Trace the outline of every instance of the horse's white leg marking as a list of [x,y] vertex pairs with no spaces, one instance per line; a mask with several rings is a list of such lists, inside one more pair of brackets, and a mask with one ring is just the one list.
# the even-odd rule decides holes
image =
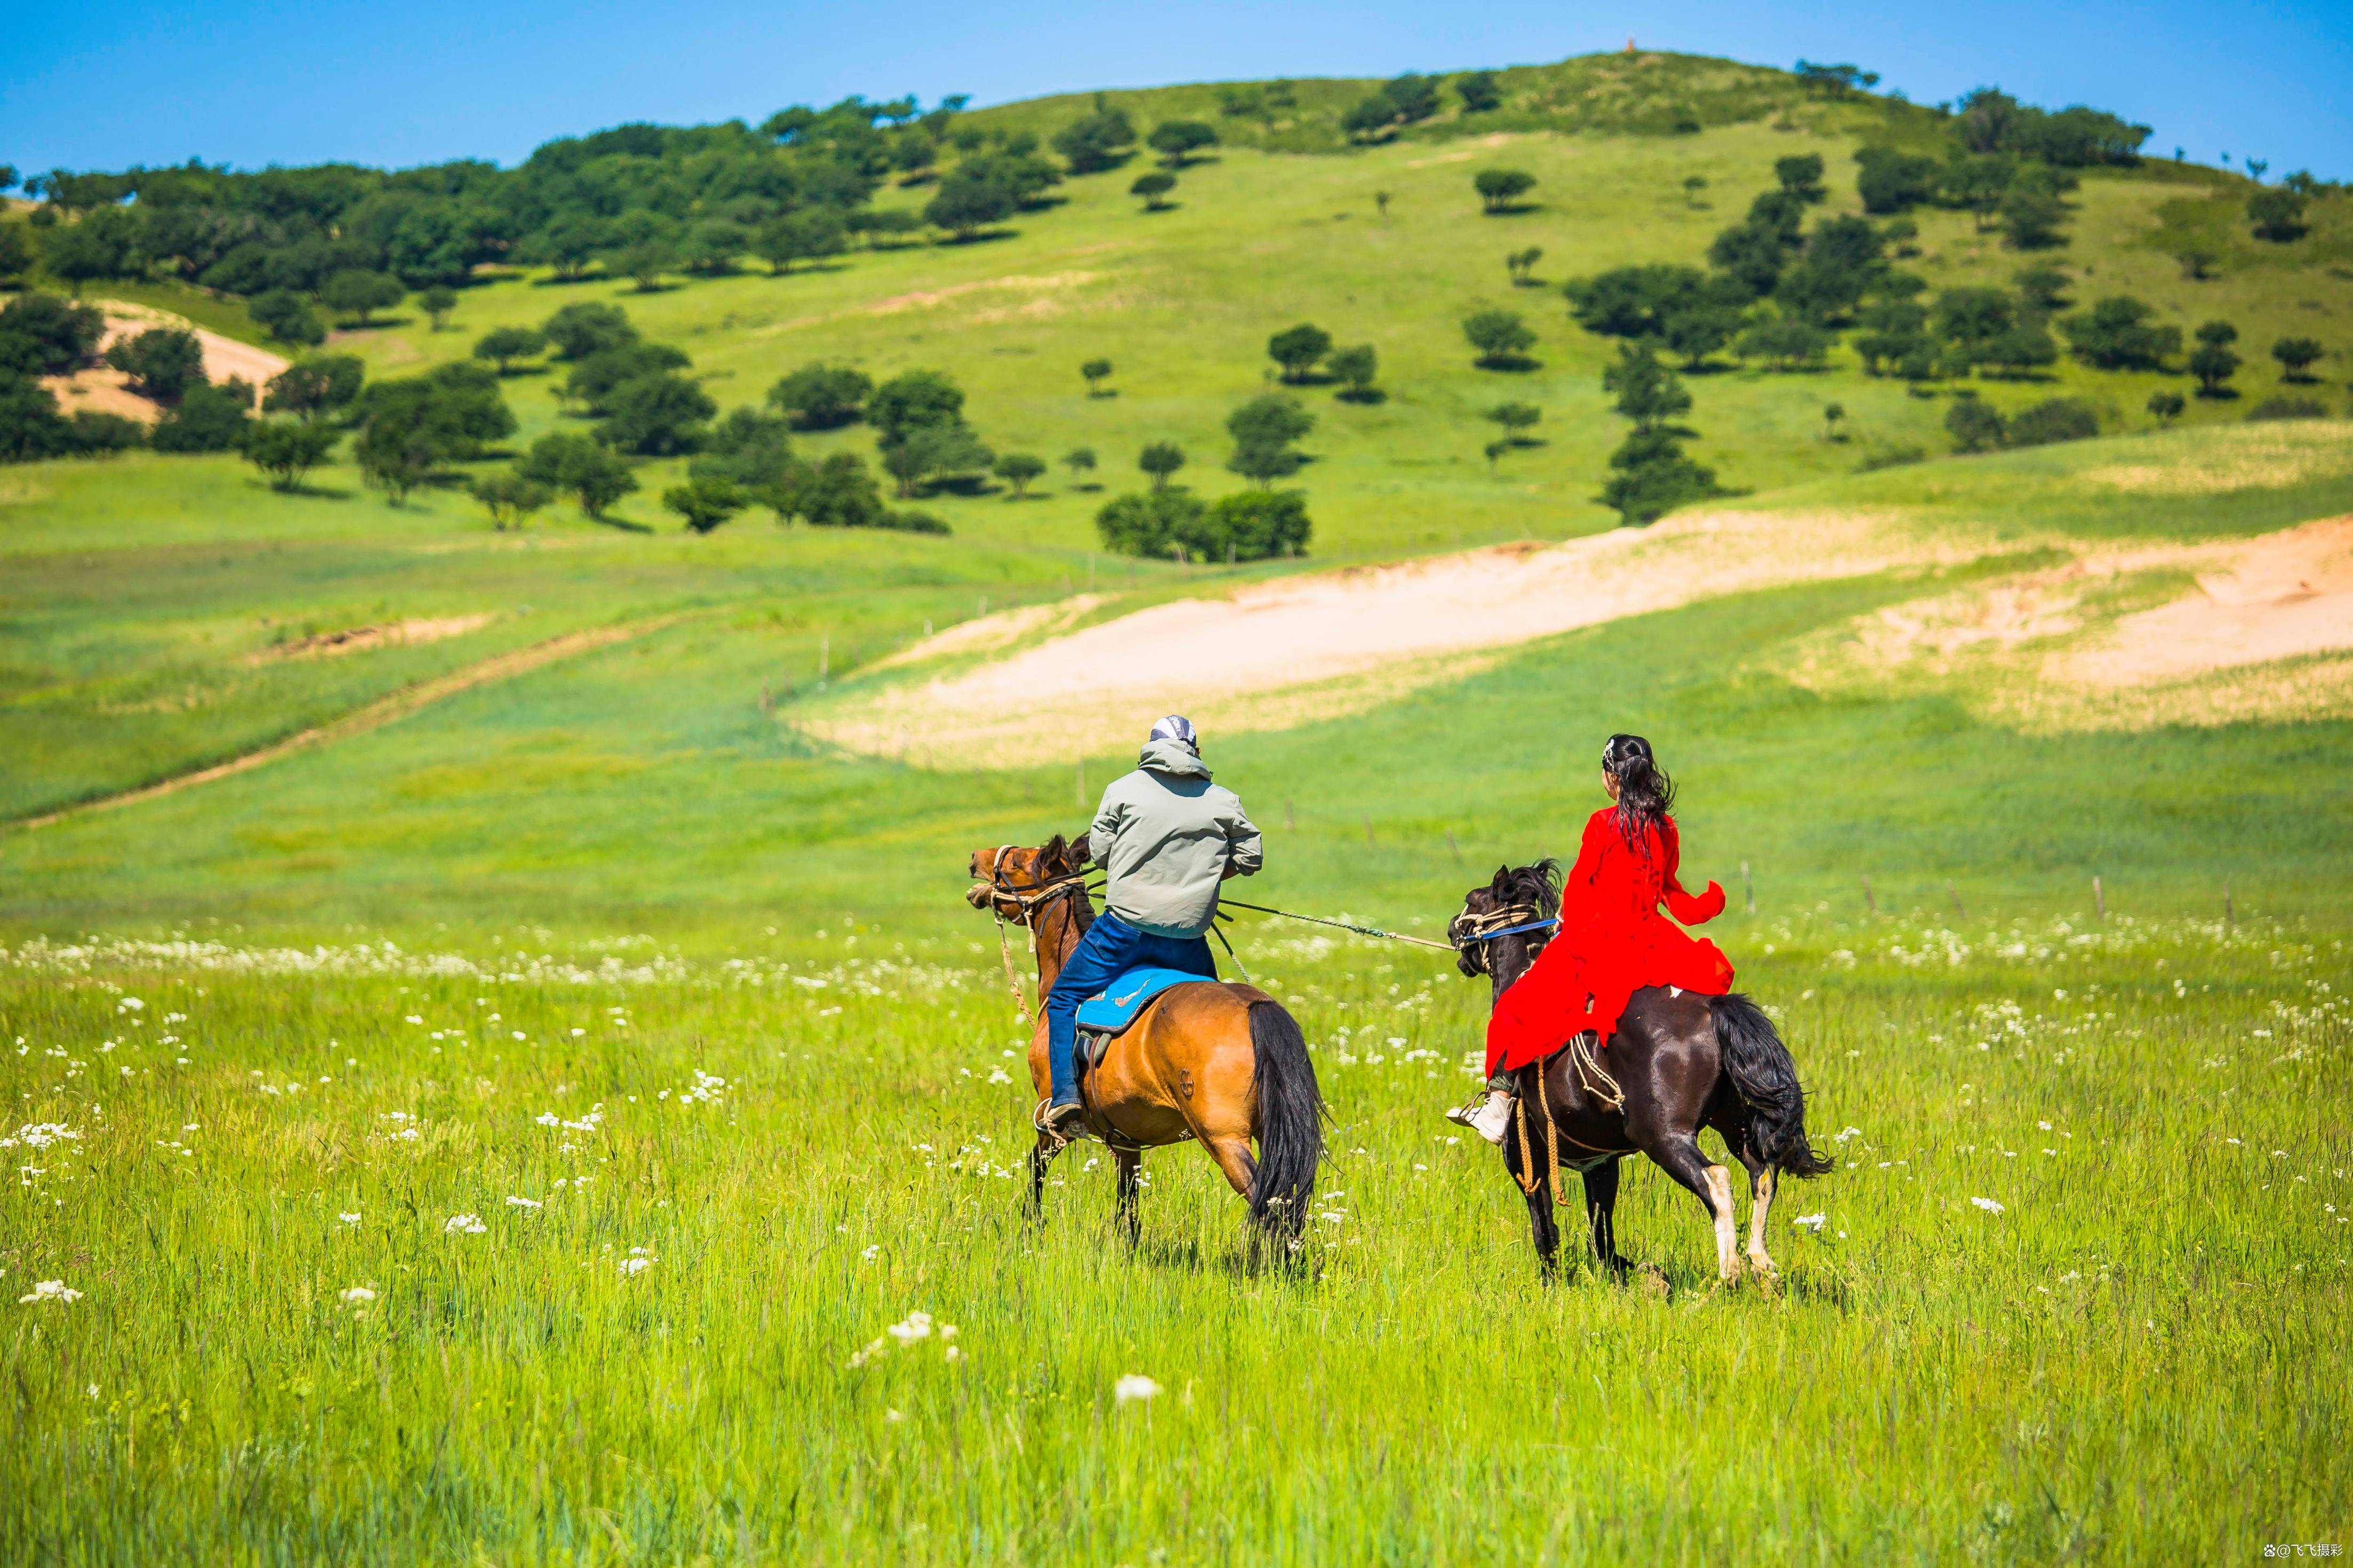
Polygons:
[[1776,1173],[1768,1166],[1756,1181],[1747,1257],[1751,1265],[1762,1274],[1771,1275],[1778,1271],[1765,1247],[1765,1236],[1767,1218],[1776,1191]]
[[1729,1282],[1736,1279],[1739,1269],[1736,1226],[1733,1205],[1732,1185],[1728,1173],[1723,1165],[1710,1164],[1704,1169],[1704,1178],[1714,1214],[1720,1280]]

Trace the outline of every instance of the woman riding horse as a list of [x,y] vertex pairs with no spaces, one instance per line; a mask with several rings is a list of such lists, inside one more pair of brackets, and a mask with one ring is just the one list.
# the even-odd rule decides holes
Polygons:
[[1472,1100],[1447,1115],[1500,1147],[1510,1126],[1514,1087],[1519,1068],[1553,1054],[1579,1034],[1591,1032],[1597,1043],[1609,1041],[1635,991],[1649,986],[1668,986],[1714,998],[1730,992],[1734,970],[1715,943],[1690,936],[1658,912],[1662,900],[1676,921],[1695,925],[1714,919],[1725,907],[1724,890],[1713,881],[1695,898],[1678,882],[1679,838],[1672,816],[1674,788],[1643,737],[1616,733],[1602,753],[1603,784],[1613,805],[1594,813],[1586,825],[1579,857],[1563,886],[1557,932],[1526,973],[1502,994],[1488,1026],[1487,1086]]

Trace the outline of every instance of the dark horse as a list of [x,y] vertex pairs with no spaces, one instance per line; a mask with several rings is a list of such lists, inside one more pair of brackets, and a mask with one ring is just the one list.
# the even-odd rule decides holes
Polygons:
[[[1723,1166],[1708,1162],[1695,1140],[1700,1127],[1715,1129],[1750,1175],[1753,1211],[1746,1259],[1765,1279],[1778,1273],[1763,1242],[1778,1176],[1813,1177],[1832,1167],[1810,1150],[1804,1130],[1804,1097],[1791,1058],[1763,1010],[1743,994],[1710,997],[1659,986],[1636,991],[1605,1049],[1582,1053],[1573,1045],[1521,1071],[1515,1127],[1505,1142],[1505,1163],[1526,1194],[1535,1246],[1547,1278],[1555,1272],[1559,1237],[1551,1214],[1554,1147],[1561,1165],[1581,1173],[1594,1255],[1620,1279],[1630,1266],[1615,1247],[1613,1220],[1621,1158],[1639,1151],[1697,1196],[1715,1224],[1719,1279],[1731,1282],[1741,1271],[1731,1180]],[[1557,864],[1548,858],[1530,866],[1499,868],[1490,886],[1472,890],[1450,930],[1464,974],[1490,973],[1496,999],[1535,963],[1553,928],[1521,929],[1556,916],[1560,899]],[[1540,1108],[1548,1104],[1554,1141],[1548,1138]]]

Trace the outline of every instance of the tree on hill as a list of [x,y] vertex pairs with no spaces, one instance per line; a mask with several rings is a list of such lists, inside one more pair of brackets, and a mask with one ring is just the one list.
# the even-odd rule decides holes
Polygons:
[[545,507],[553,497],[552,489],[524,477],[517,470],[510,469],[494,474],[476,477],[469,485],[470,493],[484,506],[498,531],[522,527],[528,518]]
[[2053,265],[2042,264],[2021,270],[2015,274],[2012,280],[2028,312],[2039,320],[2047,320],[2071,303],[2065,295],[2072,283],[2066,273]]
[[1793,73],[1810,94],[1833,99],[1850,97],[1876,85],[1881,79],[1878,73],[1862,69],[1853,64],[1825,64],[1801,59],[1796,62]]
[[341,271],[329,278],[321,292],[322,301],[334,312],[354,319],[362,329],[372,325],[375,311],[395,308],[405,297],[406,291],[398,279],[387,273],[353,268]]
[[1631,433],[1608,460],[1613,473],[1604,486],[1600,500],[1620,513],[1623,526],[1645,526],[1675,508],[1716,493],[1715,472],[1688,457],[1674,437],[1662,430]]
[[129,377],[132,391],[164,405],[176,404],[190,386],[206,383],[202,347],[192,331],[158,327],[120,339],[106,351],[106,363]]
[[901,439],[883,446],[881,455],[881,466],[897,480],[901,498],[913,497],[926,481],[986,471],[993,463],[994,455],[967,426],[959,421],[916,427]]
[[1744,358],[1763,359],[1772,370],[1788,373],[1818,365],[1835,341],[1835,334],[1798,317],[1768,314],[1758,319],[1734,340],[1736,352]]
[[1477,171],[1473,178],[1474,189],[1482,200],[1483,212],[1491,216],[1518,210],[1518,199],[1538,183],[1534,175],[1523,170],[1498,168]]
[[1507,254],[1505,258],[1507,272],[1514,287],[1533,286],[1532,268],[1544,255],[1542,247],[1533,246]]
[[964,395],[952,379],[939,371],[920,369],[905,372],[883,384],[867,399],[866,418],[879,432],[885,447],[903,442],[918,430],[961,424]]
[[612,505],[639,487],[626,461],[586,436],[561,432],[539,438],[516,470],[525,478],[575,498],[584,516],[601,521]]
[[1110,106],[1103,95],[1097,94],[1093,111],[1058,132],[1050,143],[1063,156],[1073,174],[1097,174],[1116,168],[1130,156],[1137,137],[1125,111]]
[[1694,400],[1678,377],[1664,366],[1647,344],[1622,344],[1617,363],[1605,368],[1602,382],[1604,391],[1615,394],[1613,405],[1618,413],[1630,420],[1637,433],[1647,434],[1689,411]]
[[2263,188],[2250,194],[2245,206],[2256,237],[2276,243],[2285,243],[2296,239],[2306,232],[2304,218],[2307,199],[2301,192],[2282,186]]
[[1994,344],[2016,324],[2014,301],[2007,292],[1995,288],[1966,287],[1947,289],[1938,295],[1931,314],[1931,328],[1938,340],[1949,345],[1955,362],[1971,368],[1990,361]]
[[2144,406],[2163,426],[2169,427],[2186,409],[2186,401],[2179,393],[2168,390],[2160,390],[2152,394]]
[[2226,384],[2242,363],[2240,356],[2228,346],[2239,336],[2234,326],[2226,321],[2213,321],[2200,326],[2196,334],[2199,345],[2189,356],[2186,366],[2199,383],[2199,395],[2210,399],[2233,395]]
[[677,224],[667,216],[640,206],[625,211],[607,226],[601,258],[609,273],[632,279],[638,292],[650,292],[659,288],[661,277],[680,264],[681,238]]
[[1151,170],[1139,176],[1130,186],[1130,194],[1144,198],[1145,212],[1164,211],[1170,204],[1164,199],[1176,184],[1176,176],[1165,170]]
[[1316,420],[1292,398],[1270,393],[1250,400],[1229,416],[1227,426],[1236,446],[1228,468],[1263,487],[1297,470],[1305,460],[1293,445],[1311,432]]
[[238,433],[237,449],[269,478],[272,489],[284,492],[298,489],[304,475],[323,463],[340,437],[340,432],[324,425],[268,420],[248,422]]
[[1296,491],[1261,490],[1238,492],[1219,498],[1209,508],[1205,554],[1214,560],[1220,554],[1229,562],[1271,559],[1303,554],[1313,531],[1303,495]]
[[1171,169],[1182,168],[1196,153],[1219,145],[1219,136],[1214,127],[1204,121],[1188,120],[1161,121],[1151,132],[1147,143]]
[[1094,521],[1104,547],[1117,552],[1149,558],[1184,559],[1187,539],[1199,540],[1208,510],[1200,499],[1183,492],[1157,491],[1119,496],[1099,509]]
[[2086,363],[2101,370],[2162,369],[2166,359],[2179,352],[2182,341],[2179,328],[2149,324],[2157,313],[2155,308],[2130,296],[2112,296],[2100,300],[2090,310],[2064,317],[2058,323],[2073,352]]
[[565,400],[583,403],[589,414],[600,416],[608,412],[613,392],[623,384],[638,378],[690,368],[690,356],[672,344],[638,342],[601,351],[574,363],[559,393]]
[[1530,363],[1525,353],[1537,340],[1518,313],[1493,308],[1474,313],[1461,323],[1466,338],[1479,353],[1475,363],[1480,368],[1509,370],[1526,368]]
[[1047,465],[1041,458],[1030,453],[1012,452],[998,456],[991,471],[1013,486],[1015,500],[1026,497],[1028,487],[1047,471]]
[[770,264],[772,275],[783,275],[790,270],[791,263],[839,254],[848,247],[848,227],[843,213],[829,205],[813,205],[783,215],[761,226],[753,237],[753,252]]
[[2309,367],[2320,359],[2324,351],[2322,345],[2313,338],[2302,336],[2282,337],[2272,345],[2271,355],[2283,365],[2283,380],[2293,383],[2307,382],[2312,379],[2308,374]]
[[784,412],[797,428],[815,430],[833,428],[857,421],[861,416],[862,406],[873,389],[871,379],[856,368],[812,363],[786,374],[768,391],[767,403]]
[[560,308],[543,324],[542,329],[554,346],[557,359],[578,362],[603,352],[631,346],[639,341],[639,335],[621,306],[581,301]]
[[1522,445],[1527,440],[1523,432],[1532,428],[1541,421],[1541,409],[1532,405],[1515,402],[1505,402],[1488,409],[1482,417],[1494,422],[1504,428],[1504,443],[1508,447]]
[[294,363],[267,384],[263,404],[264,412],[288,412],[306,422],[318,422],[353,405],[363,390],[364,363],[354,354],[310,355]]
[[438,332],[445,329],[458,301],[458,295],[455,289],[446,285],[436,285],[424,289],[418,296],[419,306],[427,313],[431,331]]
[[248,301],[248,309],[250,318],[276,341],[301,346],[313,346],[323,342],[327,329],[300,295],[286,289],[273,289],[257,295]]
[[1363,403],[1377,401],[1381,395],[1374,385],[1377,375],[1377,353],[1372,345],[1366,344],[1335,350],[1326,357],[1326,367],[1332,375],[1345,384],[1337,396],[1345,401]]
[[479,339],[472,350],[473,358],[492,362],[499,375],[510,374],[515,361],[538,353],[547,346],[547,336],[543,330],[522,326],[506,326],[494,329]]
[[2066,208],[2042,171],[2023,171],[2001,196],[2000,205],[2006,244],[2018,250],[2047,249],[2063,243],[2060,230],[2066,216]]
[[134,276],[142,270],[145,260],[141,251],[142,222],[125,208],[105,207],[87,214],[76,222],[47,228],[41,241],[41,259],[48,271],[68,285],[77,298],[86,283]]
[[1395,128],[1429,119],[1439,110],[1438,79],[1415,73],[1406,73],[1383,85],[1355,103],[1341,118],[1341,129],[1353,140],[1376,140],[1394,132]]
[[236,450],[251,419],[254,388],[241,380],[234,378],[218,386],[200,382],[187,385],[178,404],[167,411],[150,434],[150,445],[157,451],[174,453],[208,453]]
[[1940,165],[1935,158],[1904,153],[1893,147],[1865,146],[1853,154],[1860,167],[1856,187],[1865,213],[1874,215],[1900,214],[1936,199],[1938,192]]
[[949,231],[958,242],[969,242],[987,227],[1013,216],[1019,205],[1018,195],[1007,183],[962,164],[943,178],[934,195],[923,210],[924,222]]
[[13,286],[34,266],[34,250],[27,238],[25,225],[0,222],[0,285]]
[[1185,466],[1186,457],[1179,447],[1170,442],[1154,442],[1145,447],[1138,459],[1139,469],[1150,477],[1154,491],[1166,490],[1169,479]]
[[714,424],[702,440],[701,453],[689,467],[690,477],[716,476],[736,484],[749,497],[757,498],[786,479],[794,464],[786,419],[741,405]]
[[1945,426],[1954,439],[1956,451],[1965,455],[1995,449],[2003,445],[2007,437],[2007,423],[1999,413],[1972,392],[1965,391],[1957,395],[1946,416]]
[[1077,485],[1084,476],[1092,474],[1097,466],[1097,455],[1092,447],[1079,447],[1066,453],[1060,460],[1071,472],[1073,486]]
[[680,516],[690,532],[705,535],[729,521],[747,505],[747,498],[733,481],[715,476],[691,477],[687,483],[664,489],[661,499],[663,507]]
[[1774,166],[1776,180],[1782,191],[1808,204],[1818,204],[1826,197],[1827,192],[1822,183],[1825,170],[1824,161],[1818,153],[1782,157],[1777,160]]
[[2052,398],[2031,405],[2017,413],[2008,423],[2006,444],[2013,447],[2026,447],[2094,437],[2098,433],[2097,416],[2089,405],[2073,398]]
[[1106,358],[1093,358],[1082,363],[1081,373],[1087,385],[1087,395],[1092,398],[1106,395],[1099,384],[1107,380],[1113,373],[1113,362]]
[[1333,339],[1329,333],[1311,324],[1303,323],[1274,334],[1268,340],[1268,353],[1282,368],[1282,379],[1288,384],[1299,384],[1333,348]]
[[1490,112],[1501,107],[1503,100],[1501,88],[1495,74],[1488,70],[1474,70],[1455,78],[1453,84],[1466,115]]
[[716,405],[698,384],[667,371],[630,377],[616,385],[601,400],[600,438],[616,450],[648,457],[677,456],[696,451],[704,434],[705,424],[716,414]]
[[34,367],[30,374],[66,375],[79,368],[93,353],[104,331],[104,314],[95,307],[69,301],[48,293],[27,292],[17,295],[0,309],[0,337],[21,340]]

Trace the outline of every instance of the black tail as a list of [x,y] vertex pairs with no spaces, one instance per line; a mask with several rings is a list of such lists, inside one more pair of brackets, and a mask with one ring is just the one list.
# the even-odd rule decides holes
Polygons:
[[1725,1069],[1748,1112],[1757,1151],[1773,1167],[1795,1177],[1812,1177],[1831,1171],[1833,1163],[1811,1152],[1804,1129],[1804,1096],[1792,1058],[1765,1012],[1746,994],[1733,994],[1713,999],[1715,1026]]
[[1253,1003],[1250,1010],[1259,1123],[1257,1170],[1249,1203],[1251,1218],[1263,1231],[1284,1237],[1296,1237],[1303,1227],[1322,1153],[1324,1109],[1306,1046],[1296,1022],[1280,1005],[1268,1001]]

